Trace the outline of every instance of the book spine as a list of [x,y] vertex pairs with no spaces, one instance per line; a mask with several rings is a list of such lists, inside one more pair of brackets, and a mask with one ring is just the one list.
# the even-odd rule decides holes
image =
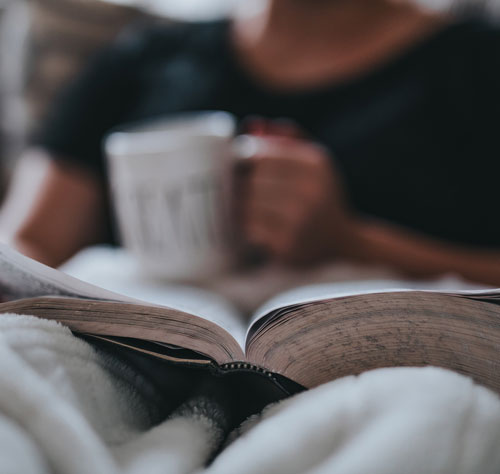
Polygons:
[[229,375],[235,373],[240,373],[245,372],[257,375],[272,382],[272,385],[278,388],[282,394],[284,394],[288,396],[305,390],[305,388],[297,383],[278,373],[273,372],[263,367],[248,363],[249,362],[232,362],[211,367],[217,372]]
[[274,373],[262,367],[244,362],[234,362],[232,363],[228,363],[220,365],[219,368],[224,371],[231,371],[238,370],[256,372],[265,376],[277,382],[276,378]]

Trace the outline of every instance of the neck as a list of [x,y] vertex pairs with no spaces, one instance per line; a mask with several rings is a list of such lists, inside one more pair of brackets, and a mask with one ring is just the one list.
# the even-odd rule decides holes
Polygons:
[[403,50],[443,22],[444,18],[424,11],[404,0],[268,0],[265,8],[253,16],[237,18],[233,25],[233,41],[240,60],[248,70],[262,81],[275,87],[304,87],[336,79],[342,79],[359,74]]
[[337,32],[349,30],[355,25],[373,22],[374,17],[380,17],[393,6],[392,2],[384,0],[270,0],[264,16],[267,30],[272,31],[302,31],[306,30],[310,32]]
[[351,41],[353,37],[361,35],[365,37],[371,33],[387,27],[401,18],[407,16],[409,11],[416,11],[416,7],[406,2],[398,0],[268,0],[265,7],[251,19],[245,18],[240,21],[237,29],[247,44],[265,44],[270,45],[285,41],[289,44],[295,40],[303,44],[306,40],[308,44],[330,40],[330,44],[340,44]]

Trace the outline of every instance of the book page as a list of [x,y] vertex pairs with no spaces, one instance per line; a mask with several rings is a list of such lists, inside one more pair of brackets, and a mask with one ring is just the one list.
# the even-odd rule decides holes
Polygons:
[[125,294],[139,301],[171,308],[191,314],[213,322],[231,334],[243,350],[247,324],[245,320],[237,309],[225,299],[212,292],[187,284],[179,284],[146,278],[135,264],[133,260],[124,250],[105,246],[97,246],[82,251],[60,268],[69,275],[102,288],[116,293]]
[[[161,306],[189,313],[212,322],[229,332],[243,348],[246,326],[233,308],[215,295],[191,287],[141,284],[133,280],[124,281],[123,277],[135,274],[130,267],[120,265],[116,259],[108,260],[108,264],[101,259],[102,254],[98,254],[94,262],[94,279],[88,278],[86,282],[79,278],[76,270],[73,275],[47,266],[25,256],[0,242],[0,296],[2,300],[10,300],[46,296],[56,296],[121,302],[137,304],[144,303]],[[69,261],[62,269],[77,269]],[[114,275],[106,274],[106,268],[114,268]]]
[[373,292],[326,299],[306,304],[300,304],[272,312],[269,317],[261,320],[247,346],[247,358],[257,364],[279,373],[309,388],[349,375],[356,375],[366,371],[384,367],[415,366],[426,366],[433,365],[450,369],[473,377],[480,383],[500,391],[498,352],[500,341],[500,305],[454,294],[435,291],[408,290],[395,292]]
[[16,251],[5,244],[0,243],[0,298],[5,299],[17,299],[42,296],[60,296],[128,302],[132,303],[137,302],[133,299],[95,286],[72,277],[60,271],[47,266],[25,256]]
[[439,292],[447,294],[460,295],[486,300],[495,299],[500,295],[500,289],[486,288],[484,286],[464,281],[453,276],[434,280],[424,280],[420,281],[406,280],[369,280],[353,282],[318,284],[305,286],[287,291],[278,295],[262,305],[254,314],[249,328],[247,332],[247,337],[252,333],[254,328],[262,318],[276,311],[287,307],[325,300],[355,295],[369,294],[385,292],[408,291],[421,290],[419,291]]

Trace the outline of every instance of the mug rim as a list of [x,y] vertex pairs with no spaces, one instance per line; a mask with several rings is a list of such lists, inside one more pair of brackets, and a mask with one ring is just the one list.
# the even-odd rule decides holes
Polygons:
[[[180,114],[164,116],[149,120],[122,125],[112,130],[104,139],[104,147],[106,155],[110,157],[159,154],[163,152],[170,151],[200,139],[208,140],[232,139],[236,131],[236,116],[224,111],[203,111],[199,112],[185,112]],[[190,124],[184,131],[183,124]],[[195,126],[201,127],[197,133]]]

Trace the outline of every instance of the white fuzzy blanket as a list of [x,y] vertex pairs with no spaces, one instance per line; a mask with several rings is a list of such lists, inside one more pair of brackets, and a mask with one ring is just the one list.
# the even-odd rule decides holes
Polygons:
[[439,369],[384,369],[336,381],[268,408],[263,415],[248,421],[234,435],[235,439],[207,469],[205,464],[220,441],[222,433],[210,407],[201,400],[193,400],[159,426],[150,428],[155,415],[142,384],[137,383],[140,376],[118,362],[96,352],[60,325],[30,317],[0,314],[0,474],[159,473],[266,473],[417,474],[491,474],[500,472],[500,398],[464,377]]

